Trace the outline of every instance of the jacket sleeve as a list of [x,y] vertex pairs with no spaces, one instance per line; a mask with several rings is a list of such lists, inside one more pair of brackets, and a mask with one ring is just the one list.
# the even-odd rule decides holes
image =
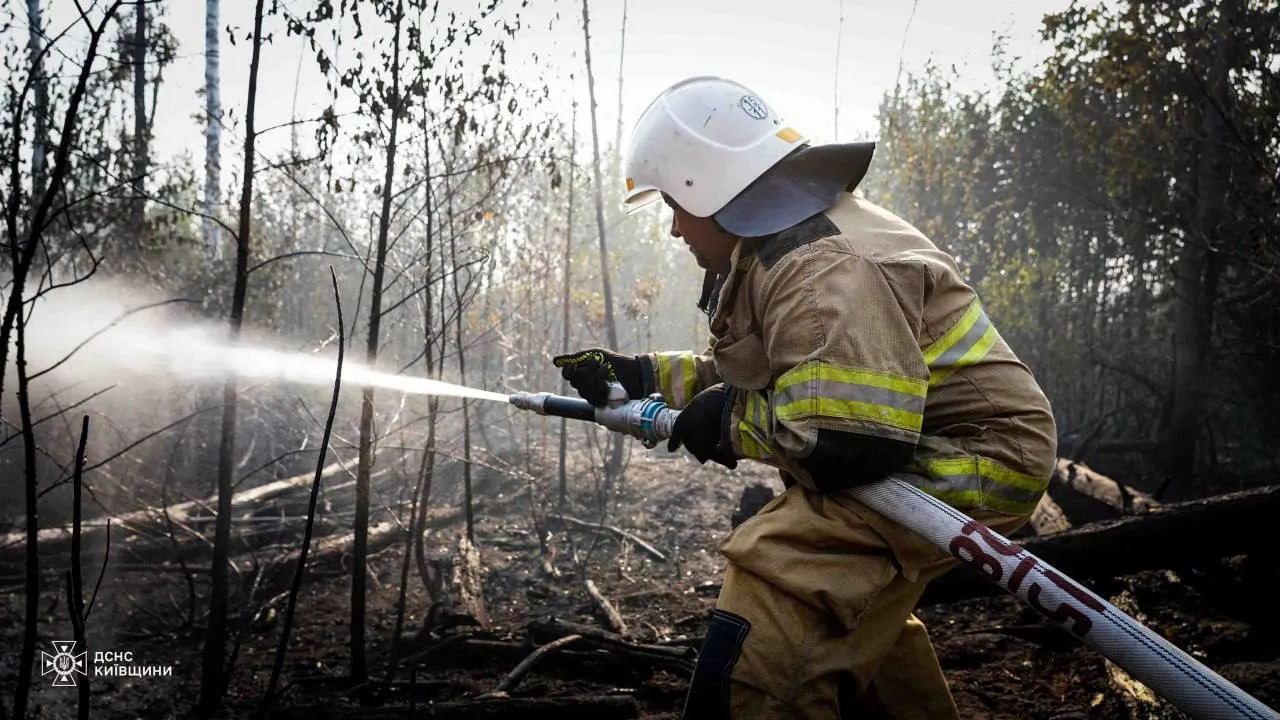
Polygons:
[[879,479],[910,461],[922,429],[929,373],[919,342],[924,303],[933,281],[928,267],[921,261],[865,258],[843,250],[808,246],[788,254],[767,273],[755,303],[772,383],[766,390],[735,391],[731,410],[726,415],[723,439],[742,457],[751,457],[775,464],[804,484],[820,490],[835,490]]
[[682,409],[699,391],[720,382],[710,348],[701,353],[686,351],[668,351],[649,353],[641,356],[647,362],[650,386],[663,396],[666,403],[674,409]]

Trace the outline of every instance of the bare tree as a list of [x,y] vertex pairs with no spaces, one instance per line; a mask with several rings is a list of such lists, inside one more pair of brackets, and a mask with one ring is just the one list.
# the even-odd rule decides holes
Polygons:
[[27,0],[28,22],[28,51],[31,70],[31,86],[34,99],[32,110],[34,125],[31,166],[32,178],[32,197],[38,197],[43,193],[47,170],[49,97],[48,90],[48,79],[45,75],[44,66],[45,51],[43,37],[44,30],[40,0]]
[[[569,167],[568,190],[568,201],[563,259],[562,312],[562,326],[561,353],[570,353],[572,261],[573,237],[573,217],[575,193],[576,149],[577,138],[576,127],[577,101],[572,104],[570,144],[566,156]],[[559,503],[562,513],[566,502],[567,488],[567,471],[566,467],[568,428],[567,418],[561,418],[560,428],[558,469],[559,477]],[[568,394],[568,381],[562,378],[561,387],[561,394]]]
[[146,221],[145,176],[148,170],[149,125],[147,120],[146,99],[147,19],[146,7],[147,0],[135,0],[135,27],[133,36],[130,41],[133,81],[133,158],[132,177],[134,196],[130,204],[130,230],[136,243],[145,240]]
[[221,204],[221,189],[220,184],[221,164],[220,143],[221,115],[219,65],[220,61],[219,44],[219,0],[206,0],[205,49],[205,128],[206,150],[205,167],[204,216],[202,221],[203,239],[207,253],[215,259],[220,257],[219,229],[216,222]]
[[[422,313],[424,375],[438,378],[442,373],[444,352],[447,344],[447,336],[442,301],[440,305],[441,327],[437,334],[434,323],[437,310],[431,287],[432,281],[435,207],[431,179],[431,135],[428,131],[429,116],[423,113],[421,121],[423,155],[425,234],[421,273],[423,290],[420,294]],[[416,523],[411,525],[411,539],[416,568],[429,596],[433,589],[429,567],[427,563],[423,536],[427,509],[431,494],[436,452],[439,400],[437,396],[428,398],[428,420],[427,437],[418,472],[417,488],[415,493]],[[393,658],[392,673],[398,658]],[[419,78],[422,74],[420,65]]]
[[[44,234],[50,218],[64,210],[54,211],[55,198],[61,195],[69,170],[72,148],[75,143],[82,104],[105,29],[114,18],[124,0],[115,0],[95,26],[83,11],[78,19],[89,29],[89,42],[81,64],[76,83],[69,95],[51,173],[46,182],[33,172],[33,207],[24,231],[19,229],[22,193],[20,172],[21,134],[19,121],[14,123],[9,155],[10,181],[5,212],[5,225],[12,278],[0,328],[0,393],[2,397],[10,344],[14,341],[17,394],[23,450],[26,529],[25,623],[15,691],[14,716],[25,718],[30,690],[39,618],[40,567],[38,545],[39,532],[37,447],[31,409],[30,384],[26,353],[26,290],[32,265],[44,244]],[[47,89],[39,89],[46,81],[42,61],[48,47],[32,48],[32,76],[13,109],[14,118],[24,117],[26,89],[36,86],[36,149],[33,153],[33,170],[43,171],[46,160],[44,151],[47,123],[39,118],[49,113]],[[42,32],[38,3],[33,0],[28,5],[29,18],[37,32]]]
[[585,55],[590,103],[589,113],[591,121],[593,150],[593,172],[595,184],[595,198],[596,220],[600,249],[601,274],[605,308],[606,327],[610,349],[618,349],[618,339],[614,315],[607,245],[607,234],[603,206],[603,181],[602,177],[597,114],[597,105],[595,95],[594,76],[591,63],[589,0],[582,1]]
[[[226,684],[225,651],[227,636],[228,569],[237,415],[237,379],[234,370],[224,381],[222,422],[217,475],[218,497],[211,577],[210,613],[203,657],[200,705],[203,710],[212,711],[220,708]],[[255,7],[248,91],[246,100],[243,172],[237,232],[234,283],[229,319],[229,336],[232,343],[239,339],[245,306],[252,224],[253,183],[255,174],[256,142],[255,110],[262,41],[263,0],[257,0]]]
[[274,701],[279,679],[288,647],[298,596],[304,576],[316,518],[317,502],[324,470],[326,456],[337,411],[341,387],[341,380],[345,343],[341,302],[336,276],[331,267],[330,272],[337,314],[336,326],[338,335],[335,375],[329,410],[320,442],[315,474],[311,485],[303,537],[287,600],[280,638],[272,667],[267,689],[262,704],[262,710],[268,710]]
[[1223,268],[1223,257],[1219,251],[1225,190],[1222,174],[1226,121],[1223,114],[1230,105],[1229,66],[1234,20],[1240,13],[1239,0],[1229,0],[1219,7],[1212,61],[1202,112],[1203,149],[1197,160],[1193,232],[1186,238],[1174,270],[1175,290],[1174,332],[1172,337],[1174,363],[1161,451],[1157,456],[1164,479],[1155,496],[1161,497],[1174,482],[1183,481],[1196,475],[1196,450],[1206,396],[1206,371],[1210,357],[1215,305],[1219,294],[1218,284]]
[[[354,531],[355,535],[352,565],[350,648],[353,680],[358,683],[364,682],[368,676],[365,641],[368,530],[370,494],[370,476],[374,458],[373,438],[374,388],[366,385],[363,389],[359,435],[359,453]],[[385,168],[374,258],[365,362],[372,367],[377,362],[382,311],[383,290],[396,166],[397,138],[402,103],[400,79],[401,63],[401,27],[404,15],[402,0],[397,0],[391,19],[393,30],[389,93],[384,101],[390,121],[385,157]]]
[[[590,105],[589,109],[592,131],[595,211],[600,250],[600,261],[607,336],[610,349],[618,350],[618,336],[614,315],[605,219],[603,205],[603,183],[601,167],[600,148],[594,80],[591,58],[589,0],[582,1],[585,55]],[[624,447],[622,438],[611,435],[608,440],[611,449],[607,467],[609,478],[605,485],[610,486],[614,478],[621,472]]]
[[[448,176],[452,172],[447,172],[445,181],[447,230],[449,237],[449,261],[452,268],[451,278],[456,316],[455,325],[455,343],[458,355],[459,381],[466,385],[466,348],[463,340],[465,305],[465,290],[460,283],[459,278],[461,270],[457,245],[457,230],[455,226],[454,193],[450,187]],[[462,399],[463,419],[463,434],[464,452],[463,456],[464,500],[466,539],[471,545],[475,544],[473,508],[472,467],[469,401]],[[448,168],[451,161],[445,165]]]
[[623,110],[624,106],[623,99],[625,56],[626,34],[628,11],[628,0],[623,0],[621,27],[617,93],[618,99],[613,154],[616,161],[620,161],[622,156],[621,146],[623,129]]
[[[83,473],[89,426],[89,415],[83,415],[81,431],[74,462],[73,487],[73,505],[71,567],[67,573],[68,595],[68,609],[71,616],[75,641],[80,652],[88,652],[85,624],[86,616],[84,602],[81,554],[81,544]],[[90,713],[90,678],[87,673],[77,682],[78,702],[77,720],[88,720]]]

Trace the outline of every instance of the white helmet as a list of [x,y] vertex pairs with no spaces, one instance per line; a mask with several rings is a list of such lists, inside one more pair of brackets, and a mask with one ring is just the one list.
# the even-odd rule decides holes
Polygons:
[[805,139],[799,132],[783,125],[777,113],[750,89],[736,82],[712,76],[700,76],[681,81],[662,92],[641,115],[632,134],[626,166],[626,205],[630,213],[658,199],[663,191],[689,213],[702,218],[714,214],[765,171],[795,149]]
[[[700,75],[677,83],[660,93],[643,112],[632,133],[625,166],[626,184],[625,204],[629,214],[653,202],[664,192],[684,210],[698,217],[713,216],[729,231],[742,236],[757,236],[775,233],[833,204],[841,190],[852,190],[866,173],[874,143],[809,147],[805,135],[784,124],[776,112],[748,87],[728,79]],[[784,170],[767,179],[761,179],[775,165]]]

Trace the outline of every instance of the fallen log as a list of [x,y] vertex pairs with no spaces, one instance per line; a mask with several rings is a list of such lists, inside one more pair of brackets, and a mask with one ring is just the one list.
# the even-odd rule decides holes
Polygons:
[[576,635],[587,641],[614,648],[619,648],[626,651],[682,660],[691,660],[697,656],[692,648],[637,643],[617,634],[598,628],[568,621],[553,617],[545,621],[531,622],[528,626],[531,636],[541,641]]
[[[202,513],[212,515],[217,503],[216,495],[200,499],[184,501],[164,507],[147,507],[111,516],[113,530],[132,528],[139,530],[147,528],[158,534],[168,535],[165,514],[176,527],[186,524]],[[314,470],[309,472],[275,481],[236,493],[231,501],[233,511],[240,511],[293,490],[309,486],[315,475]],[[69,525],[39,529],[38,540],[42,553],[61,555],[69,551],[72,529]],[[0,536],[0,560],[19,558],[25,552],[26,532],[14,532]],[[106,518],[99,517],[82,524],[82,542],[90,541],[95,535],[105,530]],[[336,462],[325,467],[321,472],[322,477],[328,477],[342,470],[343,465]]]
[[584,587],[598,610],[603,614],[611,630],[621,635],[627,634],[628,628],[623,618],[616,608],[602,593],[591,579],[587,578],[584,583]]
[[[170,537],[161,517],[156,521],[157,525],[134,525],[121,528],[112,523],[111,538],[111,551],[113,567],[118,560],[133,564],[138,571],[152,563],[157,570],[175,567],[174,561],[181,559],[194,568],[206,562],[212,548],[211,540],[195,527],[195,522],[174,523],[174,536]],[[233,520],[232,553],[236,556],[247,556],[254,551],[270,553],[270,545],[284,545],[294,549],[301,536],[300,527],[294,533],[275,520],[280,528],[273,532],[262,532],[270,523],[238,518]],[[351,536],[343,532],[351,526],[349,520],[327,517],[318,519],[317,532],[323,530],[329,534],[316,538],[316,542],[324,542],[326,538],[342,538]],[[437,508],[430,511],[423,527],[435,528],[451,525],[462,517],[462,510],[457,508]],[[52,570],[64,569],[67,562],[66,553],[59,553],[56,541],[53,546],[40,545],[41,563]],[[7,554],[0,548],[0,566],[20,565],[23,559],[17,554]],[[85,561],[100,562],[103,546],[83,550]],[[252,528],[241,533],[244,524]],[[15,553],[20,547],[8,549]]]
[[449,588],[450,598],[457,611],[474,619],[483,627],[488,627],[490,623],[483,591],[482,576],[482,563],[479,549],[471,542],[465,534],[461,534],[454,545],[454,558]]
[[532,669],[541,658],[581,639],[581,635],[567,635],[537,648],[518,665],[491,691],[481,696],[481,698],[500,697],[507,697],[509,693]]
[[[232,499],[232,509],[273,497],[296,487],[300,487],[314,478],[314,472],[309,472],[262,485],[236,494]],[[168,506],[168,515],[175,522],[184,521],[198,511],[215,507],[217,502],[216,495],[204,499],[185,501]],[[162,508],[146,507],[141,509],[112,516],[113,525],[124,523],[144,523],[152,521],[162,514]],[[38,539],[40,545],[53,544],[66,539],[69,543],[71,528],[67,526],[40,529]],[[0,552],[16,545],[20,546],[25,540],[25,533],[10,533],[0,538]],[[104,528],[103,518],[91,522],[85,522],[82,532],[87,533]],[[341,469],[341,463],[333,463],[322,470],[323,476],[331,475]]]
[[641,667],[660,668],[681,675],[691,674],[697,653],[693,647],[676,647],[636,643],[616,634],[594,627],[552,618],[546,621],[535,621],[528,625],[530,636],[537,641],[542,642],[561,637],[575,636],[608,652],[618,660]]
[[[1268,548],[1274,543],[1270,525],[1280,511],[1280,484],[1185,502],[1156,506],[1144,513],[1082,526],[1048,536],[1023,539],[1018,543],[1033,555],[1075,579],[1107,578],[1147,569],[1173,569]],[[1004,590],[979,575],[967,565],[961,565],[931,583],[918,604],[922,606],[1004,594]]]
[[1047,493],[1042,496],[1030,518],[1028,524],[1030,531],[1037,536],[1049,535],[1070,529],[1071,524],[1060,506]]
[[[346,561],[354,546],[354,532],[320,538],[314,543],[307,557],[306,577],[349,571]],[[300,548],[293,548],[269,560],[261,583],[268,591],[287,586],[292,578]],[[370,526],[368,532],[368,553],[372,555],[393,544],[400,533],[400,525],[389,521]],[[239,556],[233,562],[249,563],[250,559],[246,556]]]
[[1056,465],[1053,481],[1061,484],[1067,488],[1098,501],[1123,514],[1133,514],[1145,512],[1153,507],[1157,507],[1162,504],[1148,493],[1126,486],[1107,476],[1081,463],[1065,458],[1059,458]]

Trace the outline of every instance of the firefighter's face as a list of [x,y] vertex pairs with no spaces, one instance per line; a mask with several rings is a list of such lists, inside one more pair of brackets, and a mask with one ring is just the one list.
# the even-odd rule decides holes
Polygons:
[[670,233],[672,237],[683,239],[700,267],[718,273],[727,273],[730,267],[731,257],[738,238],[726,232],[710,217],[703,218],[692,215],[664,195],[663,199],[673,212]]

